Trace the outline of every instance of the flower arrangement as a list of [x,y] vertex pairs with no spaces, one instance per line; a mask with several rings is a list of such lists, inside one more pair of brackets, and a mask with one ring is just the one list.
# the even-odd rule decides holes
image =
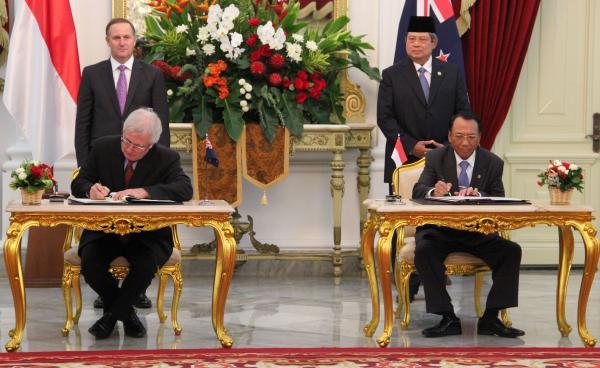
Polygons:
[[379,80],[379,70],[370,66],[364,51],[373,47],[345,29],[350,19],[344,16],[330,21],[321,29],[308,27],[308,23],[298,22],[299,4],[294,0],[148,0],[152,12],[145,18],[146,29],[142,46],[145,60],[161,69],[165,77],[170,108],[170,120],[174,122],[194,121],[199,136],[203,136],[213,122],[223,122],[230,137],[237,142],[246,121],[259,122],[266,137],[271,142],[275,135],[275,128],[280,125],[289,128],[292,135],[301,136],[304,121],[324,124],[344,122],[343,109],[344,95],[338,78],[339,72],[354,66],[372,79]]
[[53,187],[56,183],[52,173],[52,169],[48,165],[32,160],[27,160],[11,173],[11,178],[14,180],[8,185],[13,189],[21,188],[30,193],[34,193],[40,190]]
[[582,169],[575,164],[566,162],[566,161],[555,160],[553,161],[549,161],[549,166],[538,174],[539,181],[537,183],[539,186],[548,185],[549,188],[557,188],[564,192],[572,189],[576,189],[580,192],[582,192],[584,185],[584,180],[582,172]]

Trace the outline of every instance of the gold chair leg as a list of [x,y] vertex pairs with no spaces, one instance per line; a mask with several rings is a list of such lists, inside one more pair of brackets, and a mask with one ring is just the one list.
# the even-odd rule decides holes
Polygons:
[[509,318],[508,311],[507,309],[503,309],[500,311],[501,319],[504,325],[508,327],[512,327],[512,322]]
[[400,325],[402,329],[407,329],[410,322],[410,318],[409,281],[410,276],[414,270],[410,265],[400,262],[401,274],[401,287],[402,291],[401,296],[401,302],[404,308],[404,315]]
[[82,309],[82,298],[80,282],[80,267],[76,267],[78,268],[73,269],[73,283],[72,283],[75,301],[75,313],[73,319],[73,324],[78,324],[81,315]]
[[183,285],[183,281],[180,264],[175,265],[175,271],[171,275],[173,282],[173,286],[174,290],[171,311],[171,316],[172,324],[174,332],[177,336],[181,334],[182,330],[178,322],[178,309],[180,298],[182,293]]
[[398,300],[397,307],[395,313],[395,318],[399,319],[401,316],[402,308],[404,303],[404,299],[403,294],[404,290],[401,283],[402,277],[400,267],[401,269],[399,262],[396,260],[394,260],[395,264],[394,272],[394,276],[397,293]]
[[156,305],[157,307],[157,311],[160,323],[164,323],[167,317],[164,311],[164,293],[168,277],[167,273],[161,270],[159,270],[156,275],[159,280],[159,284],[157,296],[157,301]]
[[476,314],[480,319],[483,315],[483,311],[481,305],[481,291],[483,283],[484,273],[482,272],[477,272],[475,273],[474,296],[474,302],[476,313]]
[[61,286],[62,288],[65,304],[66,314],[66,318],[64,326],[61,331],[63,336],[67,337],[71,328],[72,318],[71,288],[73,276],[71,272],[70,265],[65,264],[63,267],[63,274]]

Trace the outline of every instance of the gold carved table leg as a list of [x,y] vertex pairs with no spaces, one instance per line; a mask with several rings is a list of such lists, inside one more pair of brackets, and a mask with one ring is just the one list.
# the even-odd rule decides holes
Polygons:
[[212,226],[215,230],[217,241],[217,247],[216,264],[213,289],[212,304],[212,319],[213,327],[222,346],[228,348],[232,347],[233,343],[233,339],[227,335],[227,332],[224,326],[224,313],[228,291],[231,283],[236,257],[236,245],[233,233],[233,228],[229,222],[211,222],[206,225]]
[[10,340],[5,346],[6,351],[13,352],[20,348],[20,344],[23,336],[26,319],[26,303],[22,268],[20,252],[22,235],[27,227],[34,225],[29,223],[22,224],[13,220],[7,232],[7,238],[4,244],[4,258],[6,271],[13,298],[15,317],[15,327],[9,331]]
[[331,168],[332,172],[330,181],[331,193],[333,201],[333,223],[334,239],[333,258],[334,276],[336,279],[336,283],[339,283],[339,279],[342,274],[341,234],[341,222],[342,200],[344,193],[344,188],[345,184],[343,171],[345,166],[342,155],[343,151],[338,149],[333,152],[333,158],[331,162]]
[[566,292],[568,284],[568,280],[572,264],[574,249],[574,244],[573,235],[570,226],[558,226],[559,242],[559,263],[556,299],[556,315],[558,327],[561,334],[564,337],[568,336],[572,329],[566,320],[565,314]]
[[379,301],[377,280],[375,271],[374,254],[374,237],[377,227],[377,218],[374,216],[365,222],[364,228],[362,232],[361,250],[368,278],[371,293],[372,313],[372,317],[369,323],[363,329],[365,336],[372,337],[379,323],[379,314],[380,308]]
[[598,340],[588,332],[586,325],[586,312],[588,299],[598,264],[598,258],[600,254],[600,244],[596,236],[596,230],[591,222],[583,223],[578,223],[572,222],[568,224],[579,231],[584,242],[585,250],[585,255],[584,270],[580,290],[578,304],[578,330],[580,337],[586,347],[594,347]]
[[377,340],[378,345],[381,347],[385,347],[389,344],[393,326],[393,309],[391,285],[391,241],[394,230],[390,223],[388,221],[384,221],[379,227],[380,237],[378,241],[377,252],[377,263],[379,266],[380,280],[384,306],[384,331]]

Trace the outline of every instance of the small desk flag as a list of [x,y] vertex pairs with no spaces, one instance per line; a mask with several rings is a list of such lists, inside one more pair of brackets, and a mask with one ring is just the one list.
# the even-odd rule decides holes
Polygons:
[[394,162],[397,168],[398,167],[399,167],[408,160],[408,159],[404,150],[400,137],[398,137],[394,147],[394,149],[392,153],[391,158]]
[[220,166],[219,165],[219,161],[213,148],[212,144],[208,138],[208,135],[206,135],[205,142],[206,151],[205,156],[205,161],[216,167]]

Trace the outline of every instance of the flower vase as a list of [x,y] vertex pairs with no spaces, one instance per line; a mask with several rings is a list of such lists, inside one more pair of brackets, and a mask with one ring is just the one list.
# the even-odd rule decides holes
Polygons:
[[24,205],[40,205],[41,203],[42,197],[45,191],[44,189],[41,189],[37,191],[32,193],[23,188],[20,189],[21,193],[22,203]]
[[566,205],[570,204],[571,198],[573,193],[573,189],[570,189],[566,191],[562,191],[558,188],[553,187],[549,187],[550,203],[550,204],[555,205]]

